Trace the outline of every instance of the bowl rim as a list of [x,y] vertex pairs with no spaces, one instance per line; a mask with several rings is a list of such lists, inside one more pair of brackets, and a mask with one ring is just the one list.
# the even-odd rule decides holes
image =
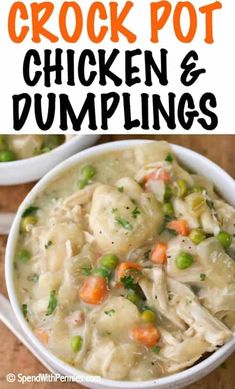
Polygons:
[[[94,146],[79,152],[61,163],[44,176],[34,187],[28,194],[18,209],[8,237],[5,258],[5,276],[8,293],[13,310],[19,323],[26,335],[30,337],[34,347],[54,366],[58,368],[59,372],[65,372],[69,376],[79,377],[89,383],[89,376],[94,383],[94,376],[87,373],[72,366],[60,359],[43,345],[36,336],[23,315],[16,294],[14,282],[13,259],[18,236],[19,226],[22,215],[24,211],[33,201],[38,194],[42,193],[46,186],[58,176],[74,166],[81,163],[91,157],[93,158],[108,152],[120,150],[131,149],[140,144],[153,142],[152,140],[140,139],[116,141]],[[204,360],[183,371],[167,376],[145,381],[126,381],[112,380],[100,377],[97,385],[101,385],[106,388],[128,388],[133,389],[138,388],[161,387],[165,385],[176,385],[182,382],[191,382],[190,377],[199,375],[202,371],[206,372],[203,375],[215,368],[221,363],[221,359],[225,358],[231,354],[235,348],[235,337],[234,337]],[[214,172],[223,177],[223,179],[231,188],[235,189],[235,180],[219,166],[202,155],[190,149],[174,144],[169,143],[177,157],[181,162],[181,156],[185,156],[189,160],[200,160],[205,163],[212,173]]]
[[[85,135],[77,134],[79,135],[76,135],[72,138],[51,150],[45,153],[34,156],[27,158],[16,160],[15,161],[3,162],[0,163],[0,170],[2,169],[17,168],[24,167],[26,163],[27,164],[36,163],[43,163],[43,160],[47,159],[49,155],[50,156],[54,156],[62,151],[62,150],[67,149],[67,147],[74,143],[76,143],[82,139]],[[35,135],[33,134],[6,134],[9,135],[18,135],[16,136],[25,135]],[[53,134],[37,134],[40,135],[55,135]],[[63,134],[58,134],[61,135],[65,135]]]

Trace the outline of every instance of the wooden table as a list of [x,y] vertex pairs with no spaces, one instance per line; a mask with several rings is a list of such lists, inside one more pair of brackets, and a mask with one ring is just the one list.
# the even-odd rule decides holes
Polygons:
[[[47,371],[44,368],[1,322],[0,324],[0,389],[17,388],[22,386],[21,384],[11,384],[6,382],[5,378],[7,373],[11,372],[18,373],[22,373],[25,375],[36,375]],[[217,163],[235,178],[235,136],[189,136],[185,136],[155,136],[156,139],[166,139],[171,142],[186,146],[208,157]],[[208,376],[196,384],[189,387],[189,389],[231,389],[235,388],[235,354],[226,362],[225,366],[219,368]],[[33,184],[11,187],[0,187],[0,210],[4,211],[15,212],[17,208],[28,192],[32,188]],[[6,288],[4,278],[4,254],[7,237],[0,237],[0,291],[7,296]],[[37,384],[38,389],[50,389],[55,388],[60,389],[66,387],[70,389],[82,388],[75,384],[65,384],[57,382],[58,383],[45,383]],[[133,136],[102,136],[99,143],[125,138],[136,138]],[[27,383],[22,387],[25,389],[30,389],[34,387],[34,383]]]

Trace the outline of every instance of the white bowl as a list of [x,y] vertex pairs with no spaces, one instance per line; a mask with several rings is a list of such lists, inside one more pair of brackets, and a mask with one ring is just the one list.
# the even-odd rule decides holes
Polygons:
[[21,184],[38,180],[47,173],[53,168],[61,162],[67,158],[71,156],[77,152],[85,148],[94,144],[99,137],[98,135],[77,135],[73,137],[73,138],[52,150],[52,151],[34,157],[10,162],[6,162],[0,163],[0,185],[14,185]]
[[[65,375],[77,377],[86,387],[102,389],[106,388],[110,389],[114,388],[129,389],[175,388],[181,388],[198,380],[208,374],[222,363],[235,349],[235,338],[230,341],[216,351],[203,361],[188,369],[179,373],[170,376],[148,381],[140,382],[116,381],[99,378],[94,382],[93,377],[81,371],[76,369],[59,359],[49,351],[36,337],[33,333],[27,322],[24,318],[15,292],[13,278],[13,262],[15,246],[18,236],[19,227],[22,215],[25,209],[32,203],[37,195],[42,192],[51,180],[56,177],[62,172],[90,157],[97,156],[105,152],[127,149],[149,141],[139,140],[115,142],[101,145],[85,150],[65,161],[45,176],[31,191],[21,205],[18,211],[9,235],[6,252],[6,280],[9,297],[16,316],[25,333],[29,336],[35,347],[56,370]],[[220,194],[230,203],[235,207],[235,182],[228,174],[215,164],[206,158],[188,149],[172,144],[173,150],[179,161],[192,170],[207,177],[213,181]]]

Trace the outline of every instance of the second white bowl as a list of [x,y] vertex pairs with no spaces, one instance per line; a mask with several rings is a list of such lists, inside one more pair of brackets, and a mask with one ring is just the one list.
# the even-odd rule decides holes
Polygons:
[[57,147],[51,151],[41,155],[26,159],[9,162],[0,163],[0,185],[14,185],[21,184],[38,180],[42,177],[61,162],[67,158],[71,156],[77,152],[91,146],[96,142],[99,137],[98,135],[76,135],[70,140]]

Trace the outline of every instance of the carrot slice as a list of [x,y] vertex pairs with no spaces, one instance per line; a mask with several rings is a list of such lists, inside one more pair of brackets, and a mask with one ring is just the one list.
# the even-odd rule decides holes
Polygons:
[[180,235],[184,236],[188,236],[189,234],[189,227],[187,221],[185,220],[179,219],[181,220],[174,220],[169,223],[168,223],[167,227],[170,229],[174,230]]
[[130,335],[132,339],[138,343],[142,344],[147,347],[153,347],[156,345],[160,338],[160,334],[156,327],[152,324],[145,324],[147,325],[143,325],[137,326],[131,329]]
[[151,256],[151,261],[157,264],[163,264],[167,259],[167,244],[165,243],[157,243],[154,247]]
[[85,280],[81,288],[80,287],[79,295],[82,301],[88,304],[98,305],[102,303],[107,296],[108,292],[107,282],[105,278],[97,276],[90,276],[85,279]]
[[48,332],[45,330],[38,328],[40,329],[36,329],[35,332],[35,333],[38,338],[44,345],[48,345],[49,337]]
[[129,270],[133,269],[136,270],[140,271],[142,270],[142,266],[139,264],[131,262],[123,262],[118,266],[117,271],[117,275],[119,280],[127,274]]
[[170,180],[170,175],[167,171],[163,170],[161,170],[158,175],[158,179],[166,183],[168,183]]
[[152,180],[159,180],[165,182],[163,183],[168,183],[170,180],[170,174],[166,171],[161,169],[160,171],[158,170],[149,174],[146,176],[145,177],[145,182]]

